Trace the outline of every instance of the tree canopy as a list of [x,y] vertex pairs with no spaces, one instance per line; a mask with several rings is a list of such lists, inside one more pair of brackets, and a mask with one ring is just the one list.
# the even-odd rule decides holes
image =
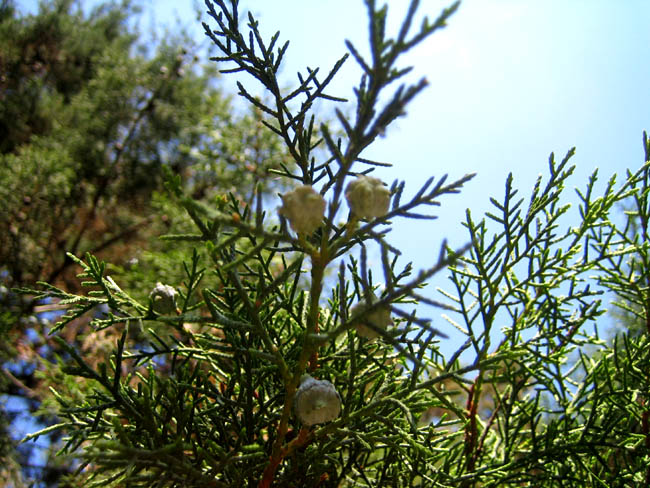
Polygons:
[[[81,1],[58,0],[41,2],[38,13],[24,16],[10,0],[0,5],[0,272],[2,309],[0,334],[1,390],[5,399],[12,398],[14,407],[3,412],[5,439],[9,425],[24,425],[28,420],[12,412],[28,406],[39,422],[50,423],[54,420],[46,407],[53,378],[44,376],[44,368],[62,352],[47,334],[50,326],[47,317],[54,317],[60,307],[51,302],[16,296],[10,289],[35,285],[39,280],[58,284],[71,291],[79,289],[74,263],[66,253],[93,253],[106,259],[132,283],[175,276],[181,271],[169,263],[186,255],[173,244],[156,239],[171,227],[181,229],[191,221],[166,199],[163,184],[163,168],[182,176],[184,189],[200,201],[218,199],[229,193],[245,205],[256,191],[269,192],[273,185],[266,170],[285,164],[283,147],[260,131],[261,123],[257,111],[234,110],[229,97],[221,92],[214,66],[207,66],[199,57],[199,45],[180,31],[154,44],[134,28],[140,10],[131,2],[103,2],[88,12]],[[83,343],[82,322],[66,336],[92,352],[99,344]],[[20,448],[18,463],[28,466],[40,458],[27,445]],[[54,482],[69,466],[60,469],[54,460],[49,473],[37,475]],[[9,449],[18,439],[0,443]]]

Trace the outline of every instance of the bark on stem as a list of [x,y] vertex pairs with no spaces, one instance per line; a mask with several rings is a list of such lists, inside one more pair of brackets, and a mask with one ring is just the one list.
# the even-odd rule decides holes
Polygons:
[[[311,256],[312,265],[311,276],[310,303],[303,346],[297,367],[286,388],[286,396],[281,419],[277,431],[277,436],[273,444],[271,457],[258,486],[260,488],[270,488],[276,471],[289,450],[289,446],[284,447],[284,442],[295,397],[300,379],[315,351],[315,346],[310,342],[310,338],[318,329],[319,302],[322,291],[324,272],[328,262],[327,248],[323,244],[321,253],[314,252]],[[301,429],[301,435],[305,429]]]

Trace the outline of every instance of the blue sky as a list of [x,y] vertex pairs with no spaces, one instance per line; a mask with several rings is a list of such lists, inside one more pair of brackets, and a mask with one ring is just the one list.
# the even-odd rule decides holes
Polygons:
[[[404,179],[411,192],[429,175],[458,178],[467,173],[478,173],[462,194],[443,199],[438,222],[396,222],[391,240],[420,268],[433,262],[443,237],[455,245],[462,245],[467,239],[460,223],[468,206],[476,217],[489,208],[489,197],[501,198],[507,173],[512,172],[521,196],[527,197],[537,175],[546,172],[548,156],[553,151],[559,161],[572,146],[578,147],[572,163],[578,166],[570,185],[584,187],[588,175],[599,167],[603,185],[612,173],[622,175],[626,168],[638,168],[642,163],[642,131],[650,128],[650,64],[646,58],[650,40],[650,2],[643,0],[610,1],[598,0],[465,0],[445,30],[438,32],[404,58],[403,64],[416,66],[410,80],[425,76],[431,85],[409,108],[407,117],[400,120],[363,156],[393,163],[395,167],[377,172],[383,180]],[[344,39],[351,39],[363,53],[366,48],[366,17],[362,0],[252,0],[241,2],[259,18],[262,31],[268,36],[280,29],[280,41],[291,40],[282,79],[288,88],[295,85],[295,72],[308,66],[326,71],[345,52]],[[173,30],[185,23],[198,39],[204,39],[191,1],[182,10],[178,2],[169,0],[143,0],[144,13],[143,28],[153,23]],[[361,72],[350,59],[329,93],[349,98]],[[389,0],[389,17],[393,18],[392,33],[396,30],[407,0]],[[421,0],[420,12],[434,18],[449,2]],[[33,11],[36,0],[18,1],[20,6]],[[224,76],[222,84],[234,90],[234,80]]]
[[[521,196],[527,198],[537,176],[547,172],[549,153],[554,152],[558,161],[575,145],[577,152],[572,161],[578,167],[569,185],[583,188],[589,175],[599,167],[602,186],[614,172],[622,176],[626,168],[637,169],[642,163],[642,131],[650,128],[650,65],[647,61],[647,50],[650,45],[650,2],[632,0],[624,2],[589,0],[579,1],[465,0],[445,30],[438,32],[406,57],[403,64],[416,66],[411,80],[425,75],[431,86],[410,106],[407,117],[399,120],[365,156],[393,163],[394,168],[377,172],[384,180],[403,179],[414,192],[426,177],[448,173],[451,179],[476,171],[477,175],[463,193],[443,199],[439,220],[427,223],[420,221],[396,222],[391,239],[419,269],[432,264],[444,237],[457,247],[469,240],[460,223],[468,206],[476,219],[489,207],[489,197],[502,198],[506,175],[512,171]],[[349,38],[362,50],[367,45],[365,11],[362,0],[298,1],[248,2],[268,36],[279,29],[282,39],[291,39],[284,75],[288,84],[295,82],[295,73],[306,66],[328,68],[345,52],[344,39]],[[331,93],[349,97],[360,73],[353,62],[349,62]],[[434,18],[447,2],[422,0],[421,11]],[[408,2],[395,0],[388,2],[394,20],[399,19]],[[445,276],[437,276],[427,292],[436,299],[435,286],[447,287]],[[573,188],[566,189],[567,198],[574,200]],[[441,313],[433,309],[429,315],[435,318]],[[576,204],[572,216],[577,219]]]
[[[545,171],[550,151],[561,157],[570,147],[577,146],[575,184],[580,186],[595,167],[600,168],[603,176],[642,164],[641,133],[650,126],[650,65],[647,61],[647,49],[650,44],[650,2],[643,0],[610,1],[598,0],[545,0],[464,0],[446,29],[438,32],[404,58],[403,65],[415,65],[412,81],[424,75],[431,85],[409,108],[407,117],[399,120],[367,155],[394,163],[395,167],[380,174],[386,181],[398,177],[414,188],[423,176],[445,174],[455,178],[472,171],[478,173],[465,195],[450,202],[444,213],[460,218],[466,206],[481,208],[490,196],[500,196],[507,173],[512,171],[523,188],[529,188],[537,174]],[[365,10],[362,0],[277,0],[269,1],[242,1],[260,19],[262,31],[269,35],[280,29],[281,39],[291,41],[282,78],[288,87],[296,83],[295,71],[320,66],[324,72],[345,52],[344,39],[350,39],[364,52],[367,43]],[[202,29],[195,20],[195,6],[203,2],[185,2],[185,10],[174,0],[142,0],[145,28],[152,22],[173,30],[183,22],[198,39],[203,40]],[[331,92],[351,99],[353,85],[358,81],[359,70],[350,58]],[[446,3],[438,0],[421,0],[420,12],[434,18]],[[407,0],[388,0],[394,33]],[[38,0],[18,0],[19,8],[33,12]],[[224,77],[221,84],[233,90],[234,80]],[[97,0],[82,0],[83,5],[97,4]]]

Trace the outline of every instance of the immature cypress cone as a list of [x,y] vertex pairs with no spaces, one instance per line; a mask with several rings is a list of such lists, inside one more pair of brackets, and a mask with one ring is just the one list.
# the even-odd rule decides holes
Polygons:
[[162,315],[170,314],[176,310],[176,298],[177,292],[172,286],[161,284],[163,283],[158,282],[150,294],[150,299],[152,303],[152,307],[155,312]]
[[358,219],[370,219],[380,217],[386,214],[388,210],[390,201],[390,191],[380,179],[364,175],[362,175],[349,183],[345,192],[345,196],[351,211]]
[[355,329],[359,335],[370,340],[377,338],[380,334],[376,329],[386,330],[387,327],[392,324],[389,306],[381,306],[376,308],[369,312],[363,312],[364,309],[377,301],[376,297],[372,297],[370,303],[363,301],[358,303],[350,309],[350,314],[352,318],[358,317]]
[[331,382],[324,380],[318,380],[313,378],[309,375],[304,375],[295,397],[294,410],[301,423],[308,427],[314,425],[319,424],[333,420],[340,414],[341,408],[341,398]]
[[326,203],[322,196],[309,185],[302,185],[298,187],[282,196],[283,205],[279,210],[280,214],[288,219],[292,229],[300,234],[305,234],[309,235],[322,225]]

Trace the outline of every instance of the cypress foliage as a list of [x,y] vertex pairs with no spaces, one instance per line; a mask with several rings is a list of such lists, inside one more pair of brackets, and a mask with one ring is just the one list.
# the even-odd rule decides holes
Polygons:
[[[288,159],[269,171],[296,188],[282,190],[282,207],[259,188],[246,206],[235,194],[200,202],[188,189],[184,175],[167,168],[165,182],[172,201],[186,212],[192,226],[171,230],[162,239],[188,251],[187,257],[170,263],[184,274],[175,281],[150,278],[124,285],[108,263],[91,253],[69,255],[87,292],[77,293],[43,282],[39,291],[21,290],[68,307],[52,331],[62,351],[59,366],[63,381],[55,387],[60,423],[26,437],[26,442],[58,429],[65,434],[62,451],[82,459],[74,479],[86,486],[199,487],[257,486],[480,487],[642,486],[650,482],[650,466],[648,236],[650,177],[650,143],[644,134],[645,164],[621,177],[611,176],[603,190],[596,191],[597,171],[578,189],[580,222],[566,223],[573,150],[558,160],[551,154],[547,172],[523,195],[510,175],[484,217],[466,213],[467,245],[455,250],[444,244],[432,266],[417,271],[389,241],[393,223],[411,217],[433,227],[436,208],[462,189],[471,176],[429,178],[407,199],[405,181],[381,182],[381,163],[363,158],[363,153],[428,85],[424,79],[412,84],[402,81],[411,68],[400,66],[401,56],[445,26],[459,4],[452,4],[431,21],[425,17],[415,29],[418,1],[412,0],[397,33],[386,32],[387,8],[368,0],[369,58],[353,45],[330,70],[307,69],[292,88],[282,88],[276,76],[289,49],[277,34],[263,39],[254,15],[241,16],[237,0],[205,0],[210,20],[203,26],[220,53],[215,58],[226,73],[243,73],[267,93],[258,99],[245,81],[237,82],[239,92],[262,116],[262,130],[281,144]],[[598,325],[606,311],[601,295],[609,291],[646,326],[642,333],[617,335],[611,343],[601,339]],[[89,321],[90,339],[117,330],[103,358],[90,357],[64,334],[81,317],[99,307],[105,312]],[[339,108],[342,101],[328,87],[344,62],[358,62],[364,74],[355,89],[351,116]],[[442,270],[450,277],[438,301],[421,295],[420,288]],[[453,354],[444,354],[440,346],[452,326],[465,337]],[[438,323],[420,315],[421,302],[444,308],[447,321]],[[321,116],[316,101],[333,104],[334,121]],[[373,268],[368,259],[369,248],[377,248],[381,263]],[[628,210],[621,224],[612,213],[623,204]]]

